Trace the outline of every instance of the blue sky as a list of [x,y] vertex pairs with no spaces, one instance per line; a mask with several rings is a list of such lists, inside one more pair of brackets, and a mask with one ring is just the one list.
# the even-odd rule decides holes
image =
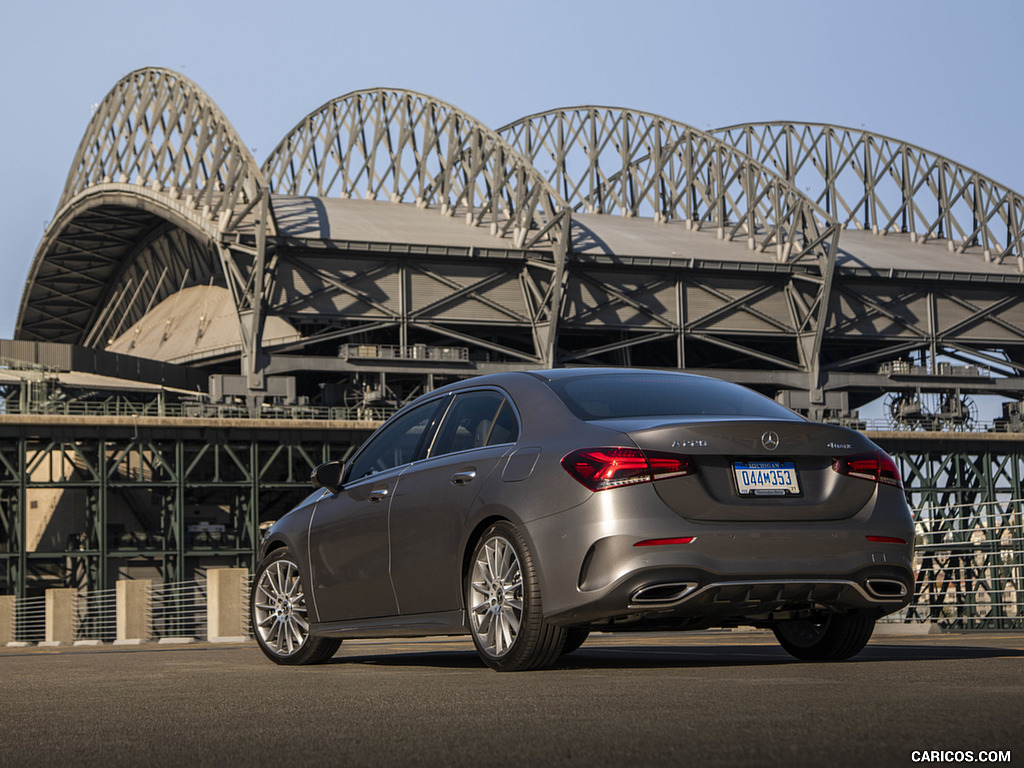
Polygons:
[[0,339],[12,336],[25,279],[46,223],[52,216],[91,110],[121,77],[141,66],[161,66],[181,71],[213,97],[261,162],[290,127],[326,101],[357,89],[379,86],[410,88],[448,101],[493,127],[549,108],[593,104],[628,107],[662,114],[701,128],[768,120],[823,122],[858,127],[910,141],[978,170],[1019,191],[1024,191],[1024,140],[1021,77],[1024,72],[1024,4],[1016,0],[924,0],[836,2],[690,2],[686,0],[455,2],[376,0],[372,3],[181,0],[173,3],[12,0],[5,7],[0,53],[3,113],[0,218],[4,235],[0,259],[6,276],[0,285]]

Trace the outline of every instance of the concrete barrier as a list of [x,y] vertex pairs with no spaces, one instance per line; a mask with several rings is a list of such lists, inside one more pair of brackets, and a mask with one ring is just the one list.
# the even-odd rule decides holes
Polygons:
[[52,588],[45,591],[45,639],[39,646],[59,646],[65,644],[72,644],[75,640],[78,590],[74,588]]
[[0,646],[4,646],[15,641],[16,635],[16,597],[13,595],[0,595]]
[[247,640],[245,621],[248,613],[246,583],[248,572],[245,568],[216,568],[207,571],[207,633],[209,642],[241,642]]
[[152,640],[151,611],[151,580],[119,580],[116,584],[116,632],[115,645],[138,644]]

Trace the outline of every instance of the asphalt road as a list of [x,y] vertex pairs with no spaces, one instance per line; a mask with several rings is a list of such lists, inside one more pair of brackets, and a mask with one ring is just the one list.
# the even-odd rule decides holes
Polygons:
[[813,664],[794,661],[765,633],[711,632],[685,635],[596,636],[552,670],[501,675],[482,666],[468,641],[348,641],[330,665],[302,668],[278,667],[265,660],[253,644],[0,650],[0,766],[467,766],[847,766],[954,765],[957,757],[1012,758],[997,765],[1024,765],[1024,633],[877,637],[859,657],[843,663]]

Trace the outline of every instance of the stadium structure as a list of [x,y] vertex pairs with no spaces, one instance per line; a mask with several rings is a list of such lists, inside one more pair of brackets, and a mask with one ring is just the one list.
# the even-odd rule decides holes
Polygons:
[[[52,579],[101,586],[136,567],[179,579],[212,562],[250,563],[260,523],[277,516],[296,498],[313,464],[346,455],[389,413],[416,395],[448,381],[495,371],[591,365],[683,369],[749,385],[811,418],[866,429],[900,459],[913,499],[920,505],[996,504],[973,518],[994,541],[1018,525],[1024,418],[1024,199],[1016,192],[950,159],[904,141],[831,124],[754,123],[704,131],[668,117],[626,108],[586,106],[539,112],[496,129],[433,96],[396,89],[362,89],[332,100],[304,116],[260,165],[221,110],[195,83],[169,69],[145,68],[123,77],[96,109],[74,158],[65,188],[31,265],[13,340],[0,343],[6,443],[0,450],[1,591],[25,592]],[[974,399],[984,394],[1003,397],[1003,417],[982,425]],[[865,425],[857,409],[885,395],[887,424]],[[935,531],[951,531],[936,512]]]

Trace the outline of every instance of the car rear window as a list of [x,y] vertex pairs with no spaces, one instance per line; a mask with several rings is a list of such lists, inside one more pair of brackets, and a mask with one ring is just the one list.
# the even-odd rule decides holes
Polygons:
[[792,411],[747,388],[727,382],[699,377],[660,375],[615,374],[551,380],[546,382],[575,416],[586,421],[623,418],[669,417],[742,417],[799,420]]

